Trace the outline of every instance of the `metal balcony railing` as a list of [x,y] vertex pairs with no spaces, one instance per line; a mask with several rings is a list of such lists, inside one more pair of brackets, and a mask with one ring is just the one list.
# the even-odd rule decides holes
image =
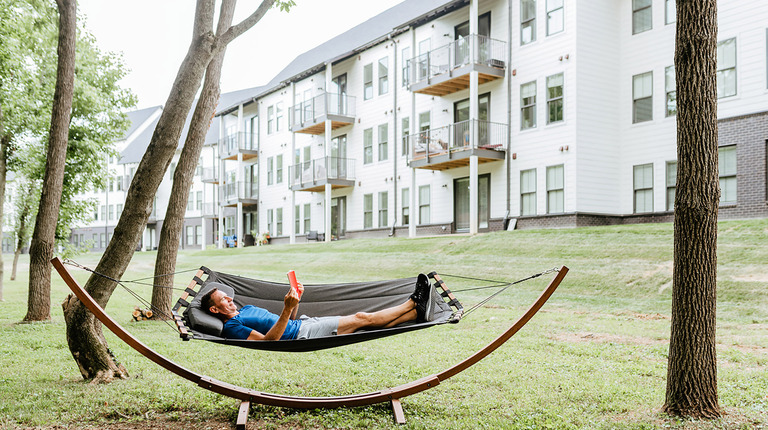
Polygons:
[[[481,149],[501,151],[506,150],[508,141],[508,124],[477,120],[467,120],[445,126],[422,131],[415,134],[407,136],[411,159],[434,156],[446,153],[469,149]],[[477,142],[473,141],[474,130],[477,130]]]
[[219,213],[219,204],[215,203],[203,203],[202,210],[202,215],[205,217],[217,217]]
[[[470,35],[408,60],[408,82],[410,86],[425,80],[470,64],[479,64],[503,70],[506,66],[506,42],[494,39],[481,35]],[[469,54],[473,51],[470,47],[474,47],[474,58]]]
[[218,181],[219,177],[218,176],[218,169],[212,168],[202,168],[201,176],[201,180],[204,182],[214,182]]
[[292,107],[291,124],[291,128],[299,128],[304,124],[317,122],[327,115],[334,115],[350,117],[354,117],[356,108],[355,97],[344,94],[328,93],[324,93]]
[[355,180],[355,168],[354,159],[335,157],[324,157],[295,165],[289,166],[289,182],[290,186],[298,185],[303,187],[313,185],[319,182],[336,179],[351,180]]
[[258,148],[258,135],[254,133],[236,132],[223,137],[220,141],[221,149],[223,156],[230,156],[236,154],[241,150],[256,151]]
[[220,190],[221,199],[226,203],[236,202],[240,200],[258,200],[258,186],[257,182],[240,182],[233,182],[221,185]]

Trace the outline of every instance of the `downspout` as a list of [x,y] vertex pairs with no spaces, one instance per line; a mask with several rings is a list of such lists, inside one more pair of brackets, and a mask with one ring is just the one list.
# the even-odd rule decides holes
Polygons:
[[508,40],[506,80],[507,82],[507,128],[506,179],[506,213],[503,222],[503,229],[506,230],[511,218],[511,171],[512,167],[511,158],[511,146],[512,124],[511,118],[512,92],[511,72],[512,46],[511,34],[513,22],[512,17],[512,0],[508,0]]
[[393,44],[393,78],[392,82],[393,94],[393,218],[392,227],[389,235],[390,237],[394,236],[396,231],[395,229],[397,222],[397,205],[398,199],[397,186],[398,182],[397,169],[398,160],[397,141],[397,94],[398,90],[397,77],[397,56],[398,52],[396,40],[392,38],[392,33],[390,32],[387,37]]

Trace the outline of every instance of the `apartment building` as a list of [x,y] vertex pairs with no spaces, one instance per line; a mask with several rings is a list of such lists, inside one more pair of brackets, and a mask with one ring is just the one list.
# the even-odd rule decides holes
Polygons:
[[[361,237],[414,236],[513,229],[667,221],[672,220],[676,170],[676,135],[674,66],[675,0],[408,0],[299,56],[266,85],[222,97],[194,189],[181,246],[241,246],[253,243],[254,237],[269,233],[273,244]],[[721,218],[768,217],[766,170],[768,129],[768,3],[719,1],[718,72]],[[158,194],[156,221],[148,226],[143,248],[153,248],[170,182]],[[109,222],[109,209],[101,209],[99,221]]]

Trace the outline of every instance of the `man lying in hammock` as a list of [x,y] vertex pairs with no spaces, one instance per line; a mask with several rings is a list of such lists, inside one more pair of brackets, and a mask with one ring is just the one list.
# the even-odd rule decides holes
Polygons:
[[280,316],[255,306],[247,305],[238,310],[233,301],[225,292],[215,288],[204,295],[201,300],[202,309],[224,321],[222,335],[227,338],[234,339],[261,340],[279,340],[306,339],[351,333],[364,328],[389,328],[408,321],[432,321],[434,309],[431,292],[432,287],[425,275],[419,274],[414,292],[405,302],[397,306],[370,313],[360,312],[348,316],[310,317],[303,315],[298,319],[294,319],[303,289],[303,285],[299,283],[297,289],[291,288],[284,298],[284,306]]

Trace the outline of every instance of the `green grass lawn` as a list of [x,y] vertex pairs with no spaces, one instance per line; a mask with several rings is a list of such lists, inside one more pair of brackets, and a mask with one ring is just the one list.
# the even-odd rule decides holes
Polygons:
[[[525,429],[768,428],[768,220],[721,222],[718,249],[718,374],[720,403],[726,415],[716,421],[677,421],[659,413],[664,400],[672,288],[672,224],[656,224],[559,230],[522,231],[426,238],[359,239],[329,243],[180,252],[176,270],[195,269],[204,264],[218,271],[282,282],[292,268],[304,283],[345,282],[405,277],[434,270],[440,273],[510,281],[565,264],[571,271],[540,313],[512,339],[486,359],[435,388],[403,399],[408,428],[483,428]],[[239,402],[207,391],[160,368],[107,332],[108,345],[128,370],[131,378],[104,385],[91,385],[83,381],[67,346],[61,306],[69,290],[53,271],[51,323],[20,324],[26,312],[28,259],[22,259],[16,281],[9,281],[11,255],[5,255],[5,300],[0,306],[0,428],[227,428],[233,426]],[[191,370],[259,391],[306,396],[326,396],[361,393],[396,386],[440,371],[469,356],[504,331],[536,299],[553,275],[518,284],[456,325],[444,326],[340,348],[308,353],[275,353],[244,350],[199,341],[183,342],[165,322],[132,322],[131,310],[140,303],[119,287],[106,307],[108,313],[148,346]],[[387,404],[368,407],[306,411],[253,406],[248,428],[396,428]],[[152,276],[155,252],[137,253],[123,280]],[[489,291],[468,291],[458,294],[466,306],[479,302]],[[452,290],[470,288],[478,283],[444,276]],[[86,254],[75,259],[81,264],[95,268],[99,255]],[[175,284],[183,289],[194,273],[177,274]],[[151,286],[131,286],[149,299]],[[70,268],[80,282],[85,283],[88,273]]]

